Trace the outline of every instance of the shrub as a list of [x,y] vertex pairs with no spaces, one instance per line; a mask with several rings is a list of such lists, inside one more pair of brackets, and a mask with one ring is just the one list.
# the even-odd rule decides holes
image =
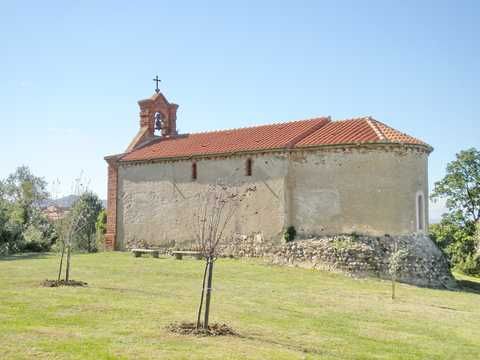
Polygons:
[[360,237],[360,235],[356,232],[355,231],[350,234],[352,239],[355,241],[358,241]]
[[476,242],[474,236],[475,229],[472,223],[464,224],[456,220],[454,217],[449,216],[443,218],[439,224],[432,224],[430,227],[430,236],[438,246],[447,256],[452,266],[458,269],[462,268],[468,257],[475,253]]
[[95,226],[96,232],[96,250],[99,251],[104,251],[105,249],[105,240],[106,226],[107,214],[105,209],[102,209],[99,213],[96,222]]
[[49,251],[51,246],[51,238],[46,237],[44,233],[40,227],[32,224],[30,224],[23,233],[24,241],[21,246],[21,250],[27,252],[36,252]]
[[19,248],[21,251],[32,252],[50,251],[52,245],[55,241],[57,236],[56,235],[55,228],[39,210],[35,209],[32,212],[29,222],[23,231],[22,235],[22,239],[19,243]]
[[286,242],[290,242],[294,240],[296,236],[296,230],[294,226],[290,226],[285,230],[284,234],[284,238]]
[[470,275],[480,275],[480,255],[476,254],[477,255],[470,254],[463,260],[459,262],[455,268],[457,270],[465,274]]

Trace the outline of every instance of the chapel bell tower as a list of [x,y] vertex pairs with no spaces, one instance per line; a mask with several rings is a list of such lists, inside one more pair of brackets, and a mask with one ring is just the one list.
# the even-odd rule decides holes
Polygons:
[[158,84],[159,81],[158,76],[153,80],[157,82],[157,84],[154,95],[150,98],[138,101],[140,109],[140,127],[139,131],[132,142],[126,150],[130,151],[154,139],[161,138],[170,138],[177,135],[176,120],[176,113],[179,106],[173,103],[169,103],[165,96],[159,91]]

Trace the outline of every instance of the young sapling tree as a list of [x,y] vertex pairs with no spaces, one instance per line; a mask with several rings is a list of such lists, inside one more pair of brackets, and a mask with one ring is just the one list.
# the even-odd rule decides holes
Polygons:
[[394,240],[394,247],[392,253],[390,254],[389,261],[388,269],[391,279],[392,299],[395,299],[396,293],[396,283],[399,276],[404,267],[405,260],[408,256],[409,252],[405,249],[399,248],[398,240]]
[[203,329],[208,330],[213,277],[214,263],[219,254],[219,246],[225,239],[225,238],[233,234],[227,234],[227,228],[235,213],[242,199],[236,188],[229,188],[226,186],[218,184],[209,186],[206,192],[199,195],[200,199],[198,208],[194,211],[193,218],[193,224],[197,250],[201,253],[203,259],[205,259],[205,267],[203,275],[201,297],[197,317],[196,328],[199,329],[202,325],[201,321],[203,305],[205,304],[203,324]]

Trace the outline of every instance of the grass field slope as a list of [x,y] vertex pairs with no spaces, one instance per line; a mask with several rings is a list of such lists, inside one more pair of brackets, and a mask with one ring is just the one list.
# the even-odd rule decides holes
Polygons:
[[[73,279],[86,281],[90,285],[85,288],[43,288],[39,283],[48,278],[55,278],[58,259],[56,255],[28,255],[0,258],[0,359],[463,359],[480,359],[480,292],[436,290],[404,285],[397,286],[397,300],[390,299],[390,283],[378,280],[355,280],[339,274],[267,265],[258,260],[221,259],[216,263],[212,309],[213,321],[230,324],[240,336],[208,337],[183,336],[170,333],[166,328],[172,322],[193,321],[200,294],[203,262],[191,259],[177,260],[172,259],[136,258],[126,253],[112,252],[73,256]],[[474,287],[480,285],[473,279],[464,277],[461,281]]]

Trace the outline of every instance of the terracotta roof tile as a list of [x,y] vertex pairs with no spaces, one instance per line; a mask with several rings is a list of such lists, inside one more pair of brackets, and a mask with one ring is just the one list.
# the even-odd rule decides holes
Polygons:
[[429,146],[425,142],[406,134],[394,129],[379,121],[371,119],[376,126],[383,134],[387,140],[391,142],[400,143],[417,144]]
[[350,143],[361,143],[377,141],[378,137],[373,128],[363,119],[352,119],[354,120],[335,121],[330,123],[301,140],[297,143],[297,147],[308,146],[328,145]]
[[294,145],[296,141],[307,135],[329,122],[329,118],[316,118],[306,120],[228,130],[199,133],[187,134],[165,139],[159,139],[141,148],[132,151],[123,156],[121,160],[126,161],[147,160],[159,158],[188,157],[196,155],[205,155],[264,150],[288,148]]
[[298,142],[296,147],[303,147],[327,145],[346,144],[371,143],[389,143],[412,144],[430,146],[420,140],[392,128],[370,117],[365,117],[353,119],[329,122],[329,123]]
[[211,132],[187,134],[165,139],[160,138],[144,146],[134,150],[122,156],[121,161],[135,161],[205,155],[225,154],[252,151],[310,147],[326,145],[370,143],[397,143],[430,146],[420,140],[396,130],[378,121],[368,117],[337,121],[332,121],[328,118],[319,118],[283,123]]

